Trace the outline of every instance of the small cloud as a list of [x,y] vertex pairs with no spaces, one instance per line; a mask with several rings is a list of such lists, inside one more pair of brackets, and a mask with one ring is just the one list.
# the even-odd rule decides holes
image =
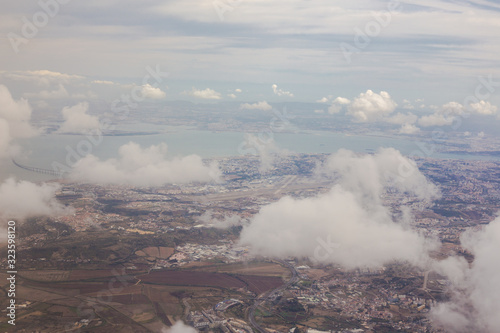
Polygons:
[[411,103],[412,102],[406,99],[403,100],[403,106],[401,106],[405,109],[411,110],[415,109],[415,106]]
[[390,117],[385,119],[385,121],[389,123],[401,125],[406,124],[413,124],[417,121],[418,117],[416,115],[409,113],[406,114],[398,113]]
[[400,134],[414,134],[420,132],[420,128],[419,128],[414,125],[409,123],[404,123],[406,124],[403,124],[399,131]]
[[142,95],[146,98],[153,99],[162,99],[166,97],[166,93],[161,90],[160,88],[156,88],[152,86],[149,84],[144,84],[146,85],[142,85],[141,91]]
[[236,95],[231,93],[232,94],[227,94],[227,96],[233,99],[235,99],[237,96]]
[[281,88],[280,90],[276,84],[273,84],[272,87],[274,94],[279,96],[283,96],[294,97],[294,96],[291,92],[282,90]]
[[185,324],[181,321],[177,321],[173,326],[167,329],[162,329],[161,333],[197,333],[197,330],[194,328]]
[[241,93],[242,91],[242,90],[238,88],[234,90],[236,91],[234,92]]
[[470,104],[470,107],[474,113],[481,115],[495,115],[497,112],[498,108],[490,103],[491,102],[486,102],[482,100],[480,102],[476,103]]
[[324,97],[316,101],[318,103],[326,103],[330,100],[326,97]]
[[235,214],[231,215],[223,215],[221,219],[214,216],[214,212],[212,210],[208,210],[198,218],[199,221],[208,226],[213,227],[219,229],[225,229],[229,228],[233,226],[239,226],[249,221],[242,218],[238,215]]
[[59,133],[72,133],[87,134],[93,130],[99,130],[100,124],[97,116],[94,116],[87,114],[89,108],[89,104],[87,102],[83,102],[78,104],[71,107],[67,107],[63,108],[62,113],[65,120],[58,130]]
[[259,102],[252,104],[247,103],[243,104],[240,105],[240,109],[248,109],[267,110],[271,110],[272,108],[272,106],[265,101],[260,101],[262,102]]
[[198,90],[193,87],[191,91],[187,92],[187,94],[197,98],[204,99],[213,99],[217,100],[221,99],[221,94],[209,88],[207,88],[203,90]]
[[434,114],[423,116],[418,120],[418,124],[421,126],[425,127],[438,126],[448,126],[452,124],[455,118],[453,117],[448,117],[441,114],[434,113]]
[[328,109],[328,113],[330,114],[334,114],[339,113],[342,109],[342,107],[351,103],[352,102],[348,99],[343,97],[337,97],[332,103],[332,104]]
[[111,81],[101,80],[93,80],[95,81],[91,81],[91,83],[95,84],[110,85],[114,85],[115,83]]
[[314,110],[314,113],[319,114],[323,114],[325,111],[321,109],[316,109],[318,110]]

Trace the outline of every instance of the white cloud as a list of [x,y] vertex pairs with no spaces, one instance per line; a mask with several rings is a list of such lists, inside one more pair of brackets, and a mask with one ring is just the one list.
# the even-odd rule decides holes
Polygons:
[[323,114],[325,111],[321,109],[317,109],[313,111],[315,112],[313,113],[319,114]]
[[59,133],[73,133],[86,134],[92,131],[98,130],[100,129],[100,125],[98,117],[87,114],[90,105],[86,102],[82,102],[71,107],[64,107],[62,110],[62,114],[65,121],[63,123],[58,130]]
[[58,202],[55,198],[55,194],[59,190],[60,186],[56,184],[43,184],[39,185],[25,181],[17,181],[13,178],[9,178],[0,185],[0,217],[4,219],[12,218],[15,219],[22,219],[33,216],[40,215],[47,215],[51,216],[67,214],[71,211]]
[[283,89],[277,88],[279,87],[275,84],[273,84],[272,87],[274,94],[280,96],[294,97],[294,96],[291,92],[282,90]]
[[171,160],[166,160],[167,148],[167,144],[153,145],[148,148],[141,148],[138,144],[131,142],[124,145],[119,148],[119,158],[102,161],[93,155],[88,155],[77,162],[70,174],[71,179],[78,181],[107,184],[126,184],[136,186],[160,186],[164,184],[171,183],[210,182],[219,181],[220,177],[220,171],[215,163],[206,166],[203,162],[202,158],[196,155],[192,155],[181,158],[175,158]]
[[57,88],[56,88],[52,90],[43,90],[39,92],[35,93],[26,93],[25,96],[30,98],[49,99],[63,99],[71,97],[67,90],[64,86],[63,84],[58,84]]
[[186,93],[197,98],[204,99],[217,99],[215,100],[221,99],[221,94],[209,88],[207,88],[203,90],[198,90],[194,88],[192,88],[192,90]]
[[2,76],[12,80],[21,81],[31,82],[39,85],[48,86],[52,84],[66,84],[84,79],[85,77],[82,76],[63,73],[46,70],[38,70],[34,71],[23,71],[3,72]]
[[465,109],[463,105],[457,102],[452,101],[443,105],[438,111],[441,114],[448,116],[459,116],[464,114]]
[[276,144],[275,140],[271,137],[263,135],[256,135],[247,133],[245,136],[245,140],[239,148],[241,154],[251,154],[259,156],[260,163],[259,167],[259,171],[263,173],[267,172],[273,169],[275,162],[281,154],[286,154],[287,151],[279,148]]
[[318,103],[326,103],[330,100],[326,97],[324,97],[316,101]]
[[149,84],[146,84],[141,86],[141,93],[144,98],[155,99],[162,99],[166,97],[166,93],[159,88],[154,87]]
[[17,100],[19,101],[14,100],[7,87],[3,85],[0,85],[0,159],[13,154],[17,148],[12,146],[12,139],[17,138],[25,138],[34,136],[38,134],[38,131],[31,126],[29,122],[31,118],[32,109],[27,100],[23,99]]
[[240,105],[240,109],[245,109],[252,110],[250,109],[265,110],[272,110],[272,106],[265,101],[260,101],[262,102],[252,103],[254,104],[245,103]]
[[442,114],[436,113],[433,114],[424,116],[423,116],[418,120],[418,124],[421,126],[425,127],[438,126],[448,126],[452,124],[455,118],[456,117],[450,116],[452,117],[448,117]]
[[486,102],[482,100],[479,102],[470,104],[470,107],[474,113],[481,115],[494,115],[496,114],[498,109],[497,106],[492,105],[490,102]]
[[328,112],[331,114],[335,114],[341,111],[342,107],[346,105],[348,105],[352,102],[348,99],[343,97],[337,97],[332,103],[330,107],[328,108]]
[[234,90],[236,91],[234,92],[241,93],[242,91],[242,90],[238,88]]
[[208,210],[197,219],[208,226],[210,226],[219,229],[225,229],[229,228],[233,226],[238,226],[248,222],[247,220],[242,218],[238,215],[235,214],[231,215],[225,215],[220,218],[215,217],[212,210]]
[[500,301],[500,288],[497,287],[500,280],[500,267],[498,263],[498,253],[500,253],[500,218],[497,218],[482,230],[477,232],[465,232],[461,238],[462,245],[474,255],[474,262],[469,265],[464,259],[453,257],[439,263],[436,268],[443,274],[447,275],[452,283],[452,297],[450,302],[440,304],[431,310],[431,314],[436,323],[450,331],[460,333],[476,332],[481,333],[492,333],[497,332],[500,325]]
[[377,121],[384,117],[386,117],[394,111],[397,105],[392,99],[388,93],[382,90],[379,95],[371,90],[367,90],[367,93],[362,93],[352,101],[348,108],[347,114],[352,116],[357,122],[368,122]]
[[445,104],[440,107],[434,106],[430,107],[436,111],[432,114],[423,116],[418,120],[418,124],[424,127],[439,126],[447,126],[452,125],[457,116],[463,116],[465,113],[465,109],[463,105],[457,102],[452,101]]
[[296,199],[288,196],[263,208],[241,232],[240,243],[251,247],[255,253],[280,257],[294,256],[301,257],[308,257],[319,262],[340,264],[347,268],[366,267],[376,267],[393,260],[406,260],[416,264],[421,263],[427,259],[428,250],[434,247],[434,242],[426,239],[416,232],[394,221],[390,209],[382,205],[380,197],[388,187],[414,197],[418,200],[432,200],[438,196],[437,188],[428,182],[419,171],[414,162],[407,159],[394,149],[381,149],[376,155],[358,156],[350,151],[342,150],[331,156],[321,170],[329,175],[334,175],[339,178],[340,184],[334,186],[328,193],[305,199]]
[[396,114],[383,120],[389,123],[401,125],[408,124],[413,124],[417,121],[418,117],[416,115],[409,113],[405,114],[399,113]]
[[181,321],[177,321],[173,326],[167,329],[162,329],[161,333],[198,333],[198,331],[194,328],[185,324]]
[[332,102],[334,103],[342,105],[347,105],[351,103],[352,102],[348,99],[343,97],[338,97]]
[[406,124],[403,124],[399,131],[400,134],[414,134],[420,132],[420,128],[419,128],[414,125],[409,123],[404,123]]
[[415,109],[415,106],[411,103],[412,102],[406,99],[403,100],[403,106],[401,106],[405,109],[411,110]]
[[227,96],[233,99],[235,99],[237,96],[235,94],[231,93],[232,94],[227,94]]
[[111,81],[103,80],[95,80],[90,83],[92,83],[96,84],[109,85],[114,85],[115,83]]

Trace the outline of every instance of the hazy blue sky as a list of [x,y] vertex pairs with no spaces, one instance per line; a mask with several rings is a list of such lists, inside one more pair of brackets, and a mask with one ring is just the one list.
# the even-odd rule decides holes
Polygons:
[[[333,1],[319,0],[184,0],[180,1],[132,0],[58,0],[24,1],[3,1],[0,17],[0,82],[8,87],[15,97],[32,97],[89,99],[105,96],[111,100],[134,84],[140,85],[147,72],[147,66],[169,73],[169,77],[149,90],[152,98],[224,101],[315,101],[328,96],[341,96],[351,99],[370,89],[376,92],[386,91],[400,104],[405,98],[415,105],[423,101],[440,105],[452,101],[463,102],[464,98],[475,93],[479,76],[491,76],[500,82],[500,5],[497,1],[431,0],[408,1],[348,0]],[[494,104],[500,104],[495,90],[487,99]],[[38,31],[28,28],[33,23]]]

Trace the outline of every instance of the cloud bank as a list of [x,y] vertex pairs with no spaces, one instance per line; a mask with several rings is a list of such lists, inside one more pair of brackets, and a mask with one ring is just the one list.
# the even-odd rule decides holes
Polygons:
[[407,159],[394,149],[381,149],[374,155],[359,156],[350,151],[342,150],[331,156],[325,164],[318,169],[318,173],[325,173],[336,178],[340,182],[327,193],[312,198],[298,199],[287,196],[274,203],[264,207],[260,211],[242,231],[240,241],[241,245],[250,245],[255,253],[271,256],[284,257],[290,256],[307,257],[321,263],[335,263],[351,269],[359,267],[376,267],[393,260],[405,260],[415,264],[427,261],[427,253],[435,244],[392,218],[390,210],[381,203],[381,195],[389,188],[409,195],[418,200],[431,200],[439,196],[437,188],[426,180],[413,161]]
[[133,141],[120,147],[118,152],[120,157],[116,159],[101,160],[93,155],[88,155],[77,162],[74,166],[70,174],[70,178],[77,181],[106,184],[124,184],[136,186],[160,186],[164,184],[175,183],[206,182],[210,182],[219,181],[221,175],[217,165],[213,163],[207,166],[203,163],[202,158],[196,155],[192,155],[181,158],[175,158],[171,160],[166,160],[167,148],[166,144],[153,145],[148,148],[142,148]]

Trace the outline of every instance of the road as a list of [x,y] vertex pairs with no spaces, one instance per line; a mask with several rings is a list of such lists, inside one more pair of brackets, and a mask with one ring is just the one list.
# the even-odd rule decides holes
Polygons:
[[423,288],[426,292],[427,290],[427,286],[429,273],[432,271],[426,271],[424,274],[424,279]]
[[248,311],[248,320],[253,327],[260,333],[268,333],[268,331],[257,323],[255,319],[255,310],[266,300],[275,294],[284,290],[294,283],[298,282],[298,276],[297,272],[294,267],[290,264],[284,261],[280,260],[276,260],[277,262],[286,267],[289,268],[292,274],[290,280],[283,285],[275,289],[265,293],[257,298],[253,304]]

